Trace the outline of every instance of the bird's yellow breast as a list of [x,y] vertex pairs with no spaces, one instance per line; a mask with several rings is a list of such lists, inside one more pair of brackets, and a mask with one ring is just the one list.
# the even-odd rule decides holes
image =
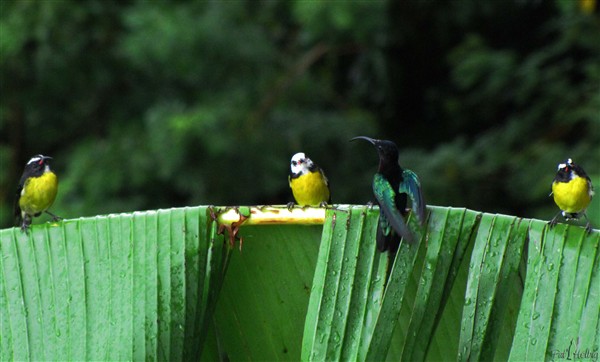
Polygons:
[[567,182],[553,182],[552,187],[554,201],[561,210],[570,213],[578,213],[586,209],[591,200],[591,195],[587,179],[583,177],[577,177]]
[[288,180],[297,204],[301,206],[318,206],[321,202],[329,202],[330,194],[326,179],[320,172],[309,172],[296,178],[291,178]]
[[38,177],[31,177],[26,180],[19,200],[19,205],[22,211],[30,215],[34,215],[46,210],[51,206],[55,199],[57,194],[58,184],[57,176],[52,172],[46,172]]

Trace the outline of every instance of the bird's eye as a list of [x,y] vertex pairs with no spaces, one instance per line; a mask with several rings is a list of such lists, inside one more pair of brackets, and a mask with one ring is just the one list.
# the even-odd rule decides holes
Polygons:
[[292,165],[295,166],[297,165],[297,162],[296,161],[292,161]]

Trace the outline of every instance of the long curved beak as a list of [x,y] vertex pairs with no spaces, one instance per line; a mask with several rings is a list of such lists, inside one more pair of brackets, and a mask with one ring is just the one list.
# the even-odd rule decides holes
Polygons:
[[360,139],[367,141],[372,144],[375,145],[376,141],[375,143],[376,140],[365,136],[358,136],[351,139],[349,140],[352,141]]
[[45,160],[52,160],[53,158],[49,156],[43,156],[42,159]]

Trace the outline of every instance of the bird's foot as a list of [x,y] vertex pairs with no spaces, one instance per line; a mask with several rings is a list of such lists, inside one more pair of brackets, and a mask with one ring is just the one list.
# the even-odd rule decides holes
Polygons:
[[30,215],[23,213],[22,216],[21,224],[20,228],[23,233],[28,234],[29,228],[32,222],[32,218]]
[[587,234],[591,234],[591,233],[593,229],[590,222],[588,220],[588,224],[587,222],[585,229]]
[[554,218],[550,220],[547,224],[548,224],[550,228],[553,228],[558,223],[557,216],[554,217]]
[[27,220],[23,220],[22,224],[21,224],[20,228],[23,233],[28,234],[29,230],[29,228],[31,221],[27,222]]
[[52,221],[55,222],[57,222],[63,219],[63,218],[56,215],[48,211],[45,211],[46,213],[52,217]]
[[324,201],[322,201],[319,205],[319,207],[326,208],[328,207],[328,203]]
[[289,202],[290,203],[286,203],[288,204],[286,205],[289,212],[290,210],[290,213],[295,206],[295,203],[293,202]]

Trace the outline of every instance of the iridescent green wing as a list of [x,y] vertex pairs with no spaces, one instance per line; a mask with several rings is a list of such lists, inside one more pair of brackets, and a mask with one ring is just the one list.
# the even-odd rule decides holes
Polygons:
[[395,200],[397,193],[386,179],[381,174],[377,173],[374,177],[373,184],[373,190],[380,207],[384,214],[387,221],[396,232],[396,233],[409,242],[412,243],[414,239],[400,212],[396,207]]
[[420,182],[417,175],[413,171],[405,169],[402,174],[403,181],[400,183],[399,192],[401,193],[405,193],[409,196],[412,201],[412,208],[413,212],[417,217],[420,223],[423,224],[425,221],[425,213],[426,207],[421,188]]

